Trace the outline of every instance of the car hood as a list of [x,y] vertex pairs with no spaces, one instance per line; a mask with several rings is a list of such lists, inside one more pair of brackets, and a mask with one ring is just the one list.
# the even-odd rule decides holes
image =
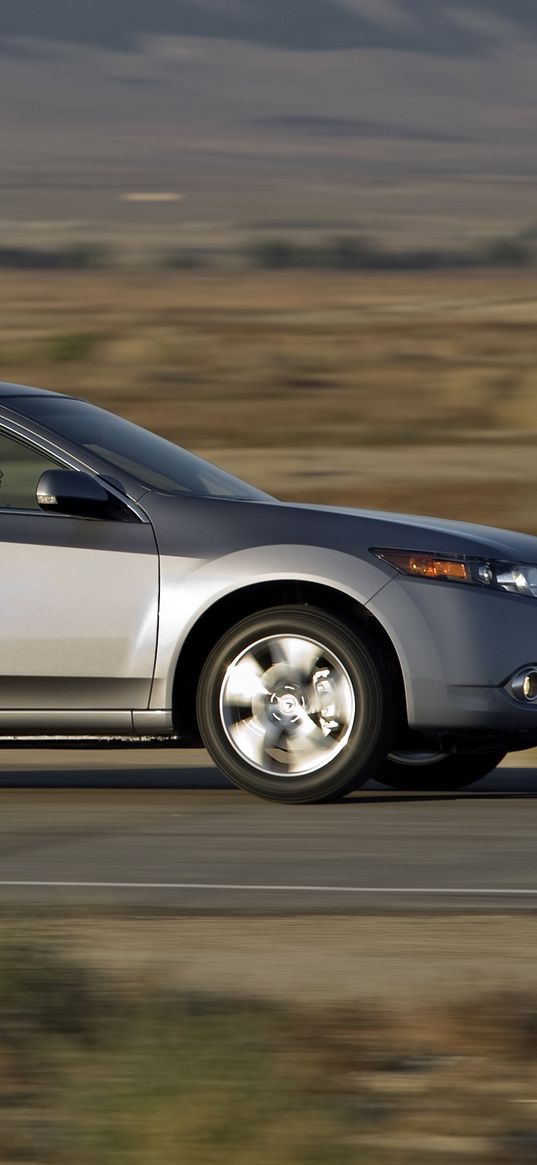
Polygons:
[[[425,550],[454,549],[458,546],[466,554],[484,554],[516,561],[537,562],[537,537],[522,532],[484,525],[423,515],[408,514],[340,507],[324,507],[304,505],[293,509],[306,510],[329,516],[353,519],[363,526],[363,532],[383,534],[390,540],[383,545],[404,549]],[[399,535],[399,542],[393,541]]]
[[154,525],[161,553],[182,554],[208,558],[251,547],[289,544],[325,547],[368,558],[372,547],[472,555],[537,564],[537,538],[522,533],[469,523],[397,513],[271,501],[250,501],[171,496],[150,492],[140,501]]

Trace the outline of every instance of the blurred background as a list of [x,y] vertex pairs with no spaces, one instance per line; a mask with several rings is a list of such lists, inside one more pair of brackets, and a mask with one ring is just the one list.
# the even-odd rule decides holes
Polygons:
[[[537,6],[533,0],[2,0],[0,6],[0,377],[80,394],[172,438],[279,496],[465,518],[537,532]],[[450,906],[441,917],[387,911],[344,917],[227,917],[215,906],[199,915],[180,910],[76,909],[67,890],[57,893],[57,907],[35,912],[3,908],[0,919],[0,1160],[74,1165],[514,1165],[537,1160],[537,984],[535,979],[536,917],[510,915],[508,904],[477,917]],[[399,828],[415,837],[417,860],[437,812],[435,837],[451,830],[455,870],[469,803],[430,805],[434,797],[388,798],[380,860],[391,851]],[[87,785],[89,823],[76,824],[77,787],[50,801],[46,788],[21,790],[73,836],[110,831],[110,800],[91,786],[98,760],[78,780]],[[170,821],[196,806],[243,813],[242,795],[216,787],[197,793],[194,779],[168,796]],[[321,813],[313,847],[339,836],[339,809],[294,811],[285,830],[296,830],[298,882],[305,843],[298,825]],[[475,865],[469,872],[479,880],[480,854],[503,852],[506,800],[483,841],[476,816]],[[121,791],[158,845],[154,789]],[[42,825],[10,826],[5,851],[31,855]],[[509,800],[516,807],[506,774],[499,793],[477,793],[492,815],[494,797]],[[224,818],[221,849],[233,857],[235,817]],[[265,807],[258,805],[252,846],[265,837]],[[371,804],[356,809],[356,848]],[[16,794],[2,793],[2,814]]]
[[80,5],[64,0],[4,0],[0,12],[2,159],[0,190],[0,376],[85,395],[166,434],[280,496],[444,514],[537,530],[534,514],[537,369],[537,68],[537,9],[528,0],[235,0],[109,0]]

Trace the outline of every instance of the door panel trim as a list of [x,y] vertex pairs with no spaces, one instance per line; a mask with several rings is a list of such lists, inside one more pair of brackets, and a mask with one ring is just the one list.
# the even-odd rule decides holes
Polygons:
[[89,710],[101,707],[106,713],[111,710],[130,713],[132,708],[143,707],[147,699],[148,677],[130,678],[87,677],[71,676],[62,677],[35,675],[30,676],[0,675],[0,707],[3,716],[20,712],[30,714],[40,712],[47,714],[43,706],[43,685],[46,684],[46,698],[48,707],[52,710],[58,709],[70,713],[81,707]]
[[123,733],[130,735],[134,734],[132,711],[90,710],[38,710],[0,710],[0,732],[5,735],[15,735],[20,732],[40,732],[46,735],[87,733],[104,736],[113,733]]
[[[0,542],[20,545],[48,546],[129,553],[145,553],[156,554],[156,544],[152,527],[149,523],[123,522],[111,518],[95,519],[47,513],[39,510],[21,510],[0,507]],[[36,559],[36,570],[39,565]]]

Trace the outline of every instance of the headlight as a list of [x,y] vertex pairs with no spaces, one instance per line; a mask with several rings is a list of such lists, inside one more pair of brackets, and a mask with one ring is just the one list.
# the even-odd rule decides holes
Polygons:
[[371,552],[407,576],[440,581],[447,581],[481,586],[487,588],[501,589],[517,594],[537,598],[537,566],[461,556],[439,555],[426,552],[378,548],[371,548]]
[[496,585],[511,592],[531,596],[537,598],[537,567],[529,565],[515,565],[498,563],[495,577]]

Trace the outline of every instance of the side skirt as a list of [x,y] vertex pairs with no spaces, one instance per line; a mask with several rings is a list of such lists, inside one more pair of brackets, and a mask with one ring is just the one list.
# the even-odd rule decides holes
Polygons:
[[41,739],[84,738],[96,737],[106,739],[115,737],[141,739],[164,737],[176,739],[173,727],[172,710],[149,711],[145,710],[55,710],[10,710],[0,711],[0,739],[9,740],[32,737]]

